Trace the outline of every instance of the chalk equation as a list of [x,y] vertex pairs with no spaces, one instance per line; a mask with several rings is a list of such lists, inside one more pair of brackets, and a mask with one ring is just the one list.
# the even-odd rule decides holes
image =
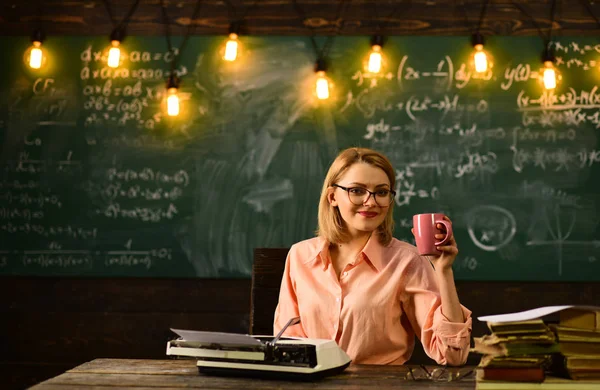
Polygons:
[[501,207],[493,205],[481,205],[470,210],[467,217],[468,229],[469,236],[475,245],[479,248],[485,251],[497,251],[509,243],[513,238],[517,230],[516,221],[512,213]]

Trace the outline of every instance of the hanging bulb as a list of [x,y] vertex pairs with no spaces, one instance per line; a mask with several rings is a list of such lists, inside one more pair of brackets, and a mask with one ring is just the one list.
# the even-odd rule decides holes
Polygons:
[[330,98],[329,97],[329,84],[324,71],[318,71],[317,74],[316,89],[317,97],[322,100]]
[[316,87],[316,94],[318,99],[324,100],[329,98],[329,82],[327,78],[325,73],[326,69],[325,61],[323,59],[319,59],[316,64],[315,70],[317,74]]
[[108,67],[116,68],[120,65],[120,49],[119,47],[124,35],[123,31],[120,29],[115,29],[111,35],[110,40],[111,38],[111,44],[112,46],[109,51],[107,62]]
[[474,34],[472,38],[472,43],[474,48],[473,57],[473,61],[474,69],[476,73],[483,73],[487,72],[490,67],[491,69],[491,59],[484,49],[484,38],[479,34]]
[[224,60],[232,62],[235,61],[238,56],[238,50],[239,42],[238,40],[240,23],[232,23],[230,27],[229,38],[227,42],[226,41],[225,52],[223,58]]
[[43,32],[40,30],[36,30],[32,36],[32,47],[28,51],[28,65],[33,69],[40,69],[44,61],[44,55],[43,51],[41,47],[44,36]]
[[547,89],[554,89],[556,86],[557,82],[556,77],[557,79],[556,74],[553,63],[550,61],[546,61],[544,64],[543,76],[543,80],[544,86]]
[[180,107],[178,93],[178,89],[176,88],[169,88],[168,90],[167,105],[167,112],[169,116],[177,116],[179,115]]
[[381,47],[376,45],[372,47],[372,52],[370,53],[368,65],[368,71],[372,73],[379,73],[381,69],[382,56],[381,55]]
[[371,44],[372,46],[372,50],[369,56],[368,64],[367,68],[368,72],[373,73],[380,73],[382,66],[382,54],[381,52],[383,44],[383,36],[377,35],[372,38]]
[[29,62],[29,66],[34,69],[38,69],[41,67],[43,54],[42,51],[41,46],[41,42],[39,41],[35,41],[33,42],[33,46],[31,49]]
[[167,85],[167,112],[168,116],[178,116],[180,111],[180,105],[178,93],[178,81],[176,76],[170,76]]
[[476,45],[475,48],[476,51],[474,55],[475,68],[476,72],[482,73],[487,71],[488,67],[488,62],[486,53],[483,50],[483,45]]
[[237,36],[235,33],[231,33],[230,35],[229,33],[229,39],[226,44],[225,53],[223,58],[227,61],[234,61],[237,57],[237,53],[238,45]]
[[488,62],[486,53],[483,50],[482,52],[483,46],[479,45],[476,48],[477,51],[474,55],[475,64],[475,68],[476,72],[481,73],[483,73],[487,71],[488,67]]
[[116,68],[119,66],[120,58],[120,47],[119,49],[120,42],[116,40],[111,41],[112,47],[110,48],[107,63],[109,67]]
[[546,48],[542,55],[542,61],[544,65],[541,72],[541,80],[543,84],[545,89],[550,90],[556,88],[557,85],[561,78],[560,74],[554,65],[555,58],[552,49]]

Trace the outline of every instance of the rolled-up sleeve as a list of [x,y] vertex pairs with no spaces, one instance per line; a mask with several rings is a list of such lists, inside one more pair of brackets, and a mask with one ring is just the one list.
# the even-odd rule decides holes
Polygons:
[[426,259],[416,257],[410,267],[403,296],[403,304],[405,312],[415,333],[419,338],[427,355],[442,365],[465,365],[469,352],[472,324],[471,311],[461,305],[462,312],[465,319],[464,323],[451,322],[442,314],[441,299],[435,276],[434,270]]
[[[291,270],[294,253],[294,247],[292,247],[288,253],[285,266],[284,273],[282,277],[281,285],[279,295],[279,301],[274,314],[274,334],[277,334],[286,324],[290,319],[299,316],[298,302]],[[284,335],[295,337],[307,337],[301,323],[287,328]]]

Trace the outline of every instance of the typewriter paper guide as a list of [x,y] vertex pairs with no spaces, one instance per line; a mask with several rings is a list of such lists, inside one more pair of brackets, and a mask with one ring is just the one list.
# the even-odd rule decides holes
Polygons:
[[197,342],[203,344],[217,344],[222,345],[245,346],[253,347],[262,345],[261,341],[249,335],[241,334],[200,331],[174,329],[170,329],[184,340],[191,342]]

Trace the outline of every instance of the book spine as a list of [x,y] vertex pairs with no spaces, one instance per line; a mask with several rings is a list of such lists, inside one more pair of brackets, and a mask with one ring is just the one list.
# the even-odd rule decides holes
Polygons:
[[476,376],[477,380],[507,381],[522,382],[543,382],[545,378],[544,370],[540,368],[478,368]]

